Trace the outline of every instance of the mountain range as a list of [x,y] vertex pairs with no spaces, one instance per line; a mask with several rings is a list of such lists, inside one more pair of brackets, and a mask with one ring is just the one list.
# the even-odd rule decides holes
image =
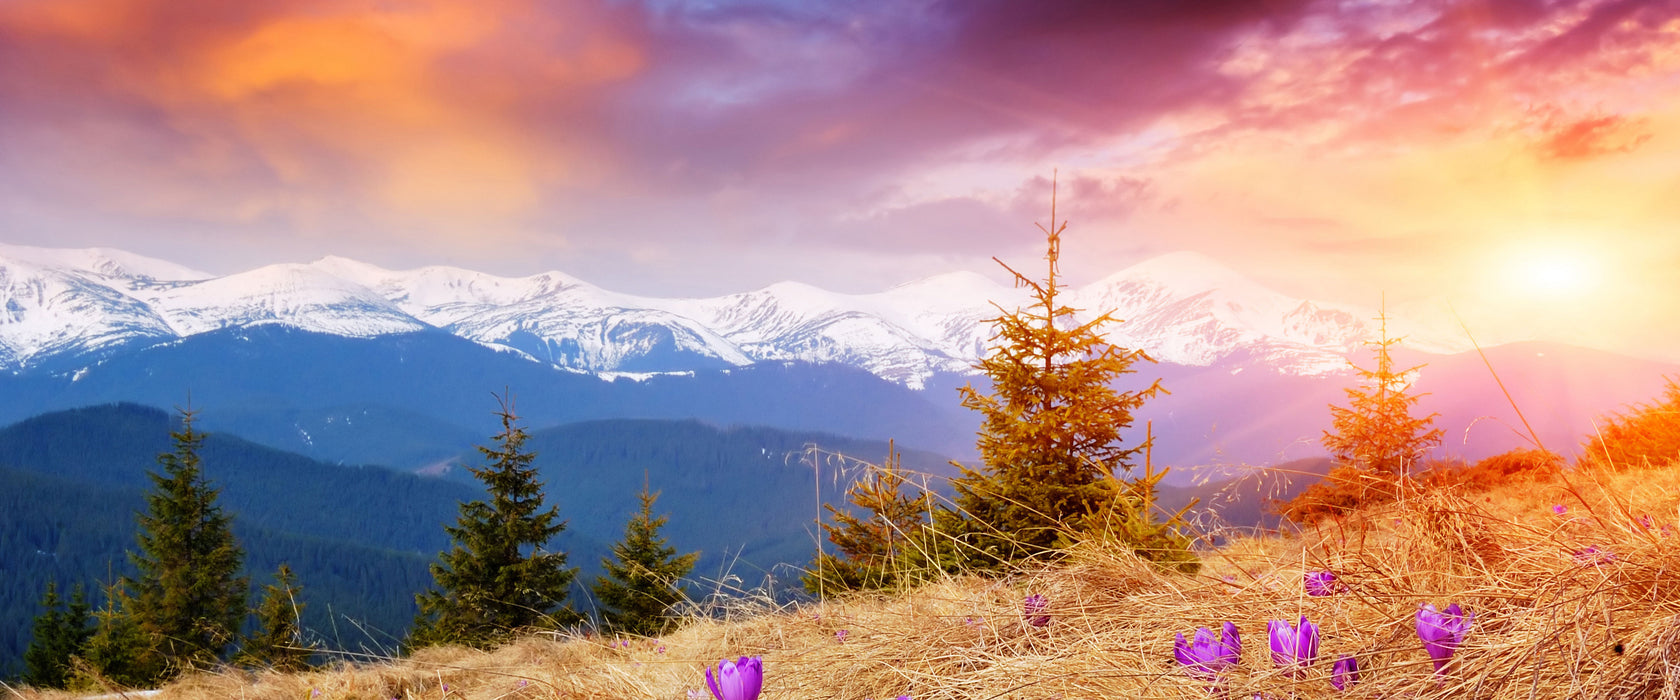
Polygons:
[[[118,250],[0,247],[0,420],[113,401],[204,406],[206,426],[327,461],[423,468],[451,459],[489,431],[489,393],[511,389],[534,426],[613,418],[698,419],[719,425],[759,425],[885,439],[969,460],[978,420],[957,405],[955,387],[983,380],[972,370],[992,335],[990,319],[1028,303],[1027,293],[970,272],[940,275],[871,294],[839,294],[790,281],[738,294],[699,299],[655,298],[613,292],[556,271],[514,279],[446,266],[396,271],[335,257],[220,276]],[[1156,463],[1183,466],[1278,462],[1322,456],[1317,441],[1329,424],[1329,410],[1356,381],[1349,362],[1368,363],[1375,311],[1280,295],[1201,255],[1177,253],[1146,261],[1086,285],[1066,288],[1065,300],[1086,318],[1106,310],[1125,322],[1107,327],[1111,342],[1143,350],[1158,363],[1136,365],[1140,384],[1158,377],[1169,391],[1137,411],[1137,431],[1153,430]],[[1449,435],[1443,454],[1475,458],[1524,445],[1530,438],[1503,428],[1528,420],[1546,446],[1569,453],[1601,414],[1656,395],[1675,366],[1553,344],[1512,344],[1489,349],[1485,360],[1459,340],[1393,317],[1388,330],[1405,336],[1404,361],[1427,366],[1414,377],[1422,411],[1436,413]],[[1527,415],[1514,415],[1506,390]]]
[[[1028,304],[1026,292],[966,271],[935,276],[872,294],[840,294],[789,281],[742,293],[704,299],[654,298],[611,292],[556,271],[511,279],[449,266],[394,271],[334,256],[306,264],[276,264],[222,277],[113,249],[72,250],[0,245],[0,370],[17,370],[94,356],[125,345],[165,343],[215,330],[271,324],[345,337],[367,338],[435,329],[561,369],[607,376],[739,367],[766,361],[836,362],[918,390],[940,373],[966,374],[986,350],[993,316]],[[1070,291],[1066,300],[1087,318],[1108,310],[1126,322],[1113,326],[1112,342],[1142,349],[1159,361],[1188,366],[1209,366],[1239,354],[1287,374],[1314,375],[1337,371],[1373,331],[1364,311],[1287,297],[1257,285],[1207,257],[1180,252],[1153,259]],[[1455,348],[1450,340],[1413,338],[1430,349]]]

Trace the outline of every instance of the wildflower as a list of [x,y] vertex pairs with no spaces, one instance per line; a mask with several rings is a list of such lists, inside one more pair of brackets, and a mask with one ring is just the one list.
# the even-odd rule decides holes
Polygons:
[[660,654],[664,654],[666,650],[665,646],[661,644],[656,648],[655,653]]
[[1318,654],[1320,635],[1318,626],[1310,622],[1303,616],[1298,627],[1292,626],[1289,622],[1281,620],[1272,620],[1269,625],[1270,646],[1274,663],[1280,667],[1290,667],[1293,674],[1298,675],[1315,661]]
[[1338,588],[1337,577],[1331,571],[1309,571],[1304,574],[1304,588],[1307,595],[1317,597],[1328,596],[1334,594]]
[[716,667],[707,669],[706,676],[708,687],[716,700],[756,700],[762,687],[762,664],[761,657],[742,657],[737,661],[721,660]]
[[1439,611],[1431,604],[1423,605],[1416,614],[1416,631],[1433,662],[1437,674],[1442,674],[1455,651],[1461,643],[1473,620],[1474,614],[1465,615],[1457,603],[1448,606],[1445,611]]
[[1043,595],[1034,594],[1026,597],[1023,601],[1023,616],[1028,623],[1035,627],[1043,627],[1049,624],[1051,618],[1047,612],[1047,600]]
[[1572,557],[1575,562],[1583,566],[1594,565],[1600,565],[1616,561],[1616,555],[1612,552],[1594,545],[1590,545],[1586,548],[1574,552]]
[[848,635],[848,631],[844,629],[835,632],[835,637],[837,641],[843,643],[847,635]]
[[1358,683],[1360,679],[1357,661],[1356,657],[1342,653],[1334,662],[1330,681],[1333,688],[1339,691]]
[[1642,528],[1646,530],[1653,529],[1655,525],[1653,517],[1649,514],[1645,514],[1636,519],[1636,523]]
[[1193,676],[1210,677],[1233,666],[1238,662],[1241,646],[1240,636],[1234,624],[1228,621],[1223,623],[1221,635],[1216,639],[1213,632],[1205,627],[1197,627],[1192,642],[1187,642],[1181,632],[1177,634],[1174,649],[1175,658],[1186,667],[1186,672]]
[[687,700],[700,700],[699,690],[695,689],[689,689],[687,692]]
[[1556,504],[1552,506],[1552,510],[1557,516],[1562,516],[1568,513],[1569,509],[1568,507],[1562,504]]

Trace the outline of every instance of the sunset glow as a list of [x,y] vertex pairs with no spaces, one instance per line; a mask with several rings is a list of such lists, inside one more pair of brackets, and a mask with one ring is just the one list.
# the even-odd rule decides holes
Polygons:
[[1577,297],[1591,292],[1596,285],[1597,273],[1590,260],[1563,251],[1551,250],[1539,250],[1512,260],[1509,273],[1513,286],[1521,293],[1550,298],[1562,298]]
[[1373,307],[1378,301],[1451,329],[1450,306],[1488,338],[1555,340],[1680,361],[1680,288],[1671,281],[1680,257],[1680,7],[1656,0],[1198,3],[883,0],[858,3],[466,0],[223,3],[209,0],[6,0],[0,14],[0,241],[31,245],[120,247],[221,272],[337,254],[396,268],[449,263],[513,275],[557,269],[626,293],[702,295],[741,291],[788,279],[859,293],[954,269],[1000,275],[990,258],[1032,259],[1054,172],[1060,180],[1058,213],[1070,221],[1066,275],[1087,283],[1163,252],[1198,250],[1290,295]]

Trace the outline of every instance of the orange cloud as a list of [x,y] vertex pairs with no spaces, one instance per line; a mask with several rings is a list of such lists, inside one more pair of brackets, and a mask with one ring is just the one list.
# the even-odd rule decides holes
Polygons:
[[12,0],[0,4],[0,25],[29,34],[73,37],[88,40],[105,42],[115,40],[132,28],[144,4],[143,0]]
[[[530,125],[520,110],[532,98],[553,100],[635,76],[646,62],[639,41],[590,8],[559,8],[529,0],[427,0],[394,4],[369,0],[323,3],[305,0],[229,5],[171,0],[14,0],[0,4],[0,31],[37,41],[40,63],[71,66],[84,74],[55,76],[52,88],[89,105],[139,104],[137,128],[157,130],[186,143],[169,162],[152,161],[153,180],[213,181],[227,173],[227,157],[247,157],[273,184],[222,193],[252,201],[235,209],[271,211],[276,204],[301,212],[353,208],[372,221],[397,224],[396,229],[491,229],[534,211],[543,188],[563,185],[573,153],[560,144],[590,140],[555,134],[555,124]],[[110,105],[75,115],[82,120],[109,120]],[[58,62],[46,54],[104,56],[107,60]],[[215,153],[215,163],[195,157]]]

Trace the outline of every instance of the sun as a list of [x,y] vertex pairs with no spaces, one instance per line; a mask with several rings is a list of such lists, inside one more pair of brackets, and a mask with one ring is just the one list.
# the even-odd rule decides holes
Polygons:
[[1506,257],[1503,272],[1506,291],[1514,296],[1544,299],[1576,299],[1591,293],[1599,283],[1599,272],[1594,255],[1582,249],[1557,247],[1533,247],[1514,252]]

